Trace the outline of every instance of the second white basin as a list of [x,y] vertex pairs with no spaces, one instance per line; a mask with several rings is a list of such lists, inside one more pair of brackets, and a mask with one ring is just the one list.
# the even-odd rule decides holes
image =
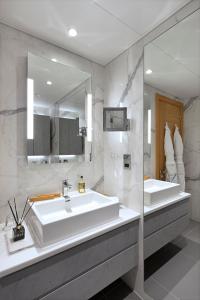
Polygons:
[[144,204],[147,205],[152,205],[155,203],[161,202],[161,201],[169,199],[176,196],[180,193],[180,184],[173,183],[169,182],[152,179],[149,179],[144,181]]
[[66,205],[64,197],[57,198],[53,200],[48,200],[37,202],[35,202],[31,210],[29,221],[29,225],[31,226],[32,230],[37,237],[41,245],[44,246],[53,243],[82,232],[93,227],[110,221],[119,217],[119,201],[117,197],[108,197],[93,191],[89,190],[84,194],[80,194],[77,192],[70,193],[70,202]]

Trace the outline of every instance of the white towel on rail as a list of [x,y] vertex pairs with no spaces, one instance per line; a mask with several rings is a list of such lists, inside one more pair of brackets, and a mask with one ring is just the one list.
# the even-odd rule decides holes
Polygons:
[[167,123],[166,122],[165,131],[165,135],[164,146],[166,161],[166,170],[167,172],[166,177],[166,181],[177,183],[177,172],[176,165],[174,157],[174,150],[172,141],[171,137],[171,133]]
[[176,164],[177,172],[177,181],[181,186],[181,191],[185,191],[185,169],[183,159],[183,144],[182,139],[178,128],[177,125],[175,130],[174,137],[174,147]]

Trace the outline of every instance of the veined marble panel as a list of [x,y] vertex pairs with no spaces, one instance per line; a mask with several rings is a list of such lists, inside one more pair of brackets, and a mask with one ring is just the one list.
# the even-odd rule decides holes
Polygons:
[[[117,195],[124,204],[139,211],[142,201],[143,179],[143,110],[143,49],[142,44],[138,43],[138,44],[129,49],[116,59],[106,66],[105,106],[106,107],[112,107],[123,106],[127,107],[127,113],[130,120],[130,130],[126,132],[104,132],[104,186],[105,192],[111,195]],[[123,169],[123,154],[131,154],[131,170]]]
[[200,118],[199,120],[200,112],[200,97],[195,98],[197,99],[193,99],[188,102],[185,107],[184,118],[184,158],[186,177],[186,191],[192,194],[191,199],[191,218],[197,221],[200,221]]
[[[83,175],[86,181],[87,187],[93,187],[103,176],[103,145],[102,116],[104,93],[103,89],[104,87],[104,68],[79,56],[73,54],[53,45],[2,24],[0,24],[0,130],[0,138],[1,142],[0,151],[0,186],[1,190],[0,199],[0,222],[4,221],[8,211],[7,201],[14,196],[16,196],[18,206],[22,206],[27,196],[32,194],[43,193],[60,192],[62,180],[68,177],[75,188],[78,180],[78,175]],[[37,55],[51,59],[56,57],[59,62],[75,67],[81,70],[92,74],[93,104],[93,133],[92,156],[92,162],[78,161],[74,161],[64,164],[40,165],[28,165],[26,158],[26,88],[27,66],[27,56],[29,51]]]

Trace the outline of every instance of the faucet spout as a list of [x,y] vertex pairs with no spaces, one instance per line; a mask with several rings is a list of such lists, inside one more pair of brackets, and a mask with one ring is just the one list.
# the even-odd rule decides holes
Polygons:
[[65,200],[66,206],[67,211],[70,212],[71,212],[71,210],[70,203],[71,199],[69,195],[69,191],[72,187],[72,186],[67,179],[65,180],[63,180],[62,185],[62,193]]

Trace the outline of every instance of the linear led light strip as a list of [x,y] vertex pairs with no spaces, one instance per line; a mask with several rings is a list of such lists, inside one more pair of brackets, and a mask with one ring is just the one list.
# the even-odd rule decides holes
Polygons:
[[151,144],[151,109],[149,109],[148,112],[148,144]]
[[87,140],[88,142],[92,142],[92,95],[93,94],[89,93],[87,95]]
[[27,80],[27,139],[33,139],[34,137],[34,124],[33,107],[34,89],[34,80],[29,78]]
[[[119,135],[120,141],[121,144],[123,141],[123,132],[121,132],[119,133],[120,137]],[[123,103],[121,101],[120,103],[120,107],[123,107]]]

